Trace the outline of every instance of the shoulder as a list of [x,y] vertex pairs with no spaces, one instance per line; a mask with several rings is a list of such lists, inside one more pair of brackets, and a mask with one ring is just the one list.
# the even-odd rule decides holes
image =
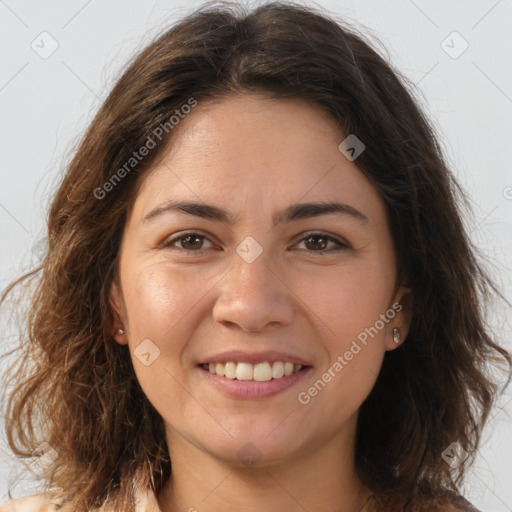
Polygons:
[[453,493],[446,493],[448,494],[441,495],[427,499],[421,505],[417,512],[480,512],[468,501],[461,495]]
[[[74,512],[75,508],[74,503],[60,495],[55,491],[29,496],[10,500],[0,504],[0,512]],[[154,492],[150,490],[141,490],[139,489],[136,494],[136,512],[161,512]]]
[[[442,494],[438,494],[434,496],[425,496],[417,497],[410,502],[406,508],[407,512],[481,512],[462,496],[452,492],[447,492]],[[403,505],[398,506],[393,499],[389,500],[376,499],[374,505],[374,509],[368,507],[368,512],[382,512],[395,511],[399,509],[403,512]]]
[[46,493],[42,493],[36,495],[13,499],[12,499],[0,504],[0,512],[55,512],[63,509],[59,505],[57,500],[53,499]]

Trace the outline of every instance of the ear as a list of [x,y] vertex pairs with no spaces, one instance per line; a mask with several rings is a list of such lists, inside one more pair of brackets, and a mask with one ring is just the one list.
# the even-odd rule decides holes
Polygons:
[[[112,331],[111,335],[116,342],[121,345],[128,345],[126,314],[121,290],[119,285],[113,279],[109,293],[109,301],[112,314]],[[120,329],[124,331],[123,335],[119,332]]]
[[[403,344],[409,332],[412,317],[413,301],[412,291],[408,288],[404,286],[400,286],[388,311],[393,311],[396,313],[387,326],[385,346],[386,351],[390,351],[395,349]],[[399,340],[395,342],[394,330],[398,328],[398,336]]]

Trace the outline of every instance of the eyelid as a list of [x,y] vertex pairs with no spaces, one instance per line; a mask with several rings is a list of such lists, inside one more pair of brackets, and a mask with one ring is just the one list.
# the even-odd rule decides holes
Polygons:
[[[319,251],[298,249],[313,254],[317,253],[322,254],[344,250],[352,248],[350,244],[344,239],[340,237],[321,230],[309,230],[294,237],[293,242],[295,245],[311,236],[323,237],[330,241],[334,242],[339,245],[335,248],[320,250]],[[159,248],[177,249],[183,252],[191,254],[200,254],[213,248],[202,248],[197,250],[193,250],[177,247],[173,247],[174,243],[190,235],[198,235],[203,238],[208,240],[213,243],[210,236],[198,229],[194,230],[190,230],[178,233],[171,238],[166,238],[159,246]]]
[[[210,235],[205,234],[201,230],[198,229],[194,230],[189,230],[182,232],[180,232],[172,236],[165,239],[159,244],[159,248],[169,248],[169,247],[173,248],[172,244],[190,235],[198,235],[203,238],[208,240],[213,243],[211,239],[210,240]],[[200,253],[207,249],[195,250],[197,251],[183,249],[178,247],[182,251],[193,253]]]
[[[297,243],[302,241],[310,236],[322,236],[330,241],[334,241],[344,248],[351,248],[350,244],[344,239],[336,235],[320,230],[309,230],[298,235],[294,240],[297,240]],[[310,252],[323,252],[321,251],[307,251]],[[322,251],[325,252],[332,252],[327,250]]]

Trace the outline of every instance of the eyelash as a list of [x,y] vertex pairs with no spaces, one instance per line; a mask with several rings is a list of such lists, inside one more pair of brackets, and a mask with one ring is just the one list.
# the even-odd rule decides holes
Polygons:
[[[315,251],[313,250],[306,250],[306,252],[319,254],[323,254],[331,252],[338,252],[338,251],[350,248],[348,244],[324,232],[318,231],[314,232],[308,232],[296,243],[299,243],[311,237],[321,237],[325,239],[329,242],[335,242],[339,246],[334,249],[327,249]],[[192,235],[196,235],[198,238],[207,239],[209,238],[207,236],[195,231],[189,231],[181,234],[177,237],[163,242],[160,247],[164,248],[168,248],[172,250],[177,249],[172,247],[174,243]],[[192,254],[201,254],[210,249],[205,249],[193,250],[180,247],[177,248]]]

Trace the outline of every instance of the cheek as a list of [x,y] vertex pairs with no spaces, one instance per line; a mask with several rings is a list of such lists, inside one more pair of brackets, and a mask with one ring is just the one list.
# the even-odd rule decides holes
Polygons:
[[[379,263],[373,266],[362,262],[329,273],[319,279],[318,275],[302,281],[301,295],[307,308],[309,317],[317,326],[317,331],[323,337],[322,344],[327,354],[327,358],[320,371],[325,372],[321,380],[328,383],[322,392],[324,400],[344,406],[337,411],[342,415],[348,411],[357,409],[373,387],[381,366],[385,351],[385,339],[388,324],[382,320],[382,314],[389,322],[389,301],[392,294],[394,282],[392,273],[383,271]],[[332,414],[339,414],[333,409]]]
[[[167,412],[169,403],[173,403],[176,410],[181,410],[187,404],[187,394],[182,391],[185,378],[182,360],[194,322],[194,315],[203,292],[197,287],[204,284],[200,279],[192,277],[192,273],[173,272],[163,263],[154,263],[146,265],[142,261],[130,267],[126,260],[123,288],[130,323],[129,328],[129,342],[134,370],[138,381],[147,397],[153,405],[162,415]],[[142,353],[150,352],[148,366],[139,358]],[[146,347],[143,352],[139,347]]]
[[177,272],[172,272],[162,264],[154,264],[132,273],[126,278],[125,295],[131,326],[131,334],[139,338],[154,337],[162,342],[166,339],[179,338],[173,335],[173,330],[182,328],[185,323],[181,321],[193,312],[194,308],[200,300],[202,295],[199,285],[204,287],[204,282],[189,273]]
[[321,320],[322,328],[333,340],[337,340],[341,348],[351,339],[355,339],[360,333],[373,326],[388,309],[393,290],[393,277],[390,272],[384,272],[379,265],[371,265],[362,262],[319,275],[304,276],[300,282],[302,299],[308,310]]

